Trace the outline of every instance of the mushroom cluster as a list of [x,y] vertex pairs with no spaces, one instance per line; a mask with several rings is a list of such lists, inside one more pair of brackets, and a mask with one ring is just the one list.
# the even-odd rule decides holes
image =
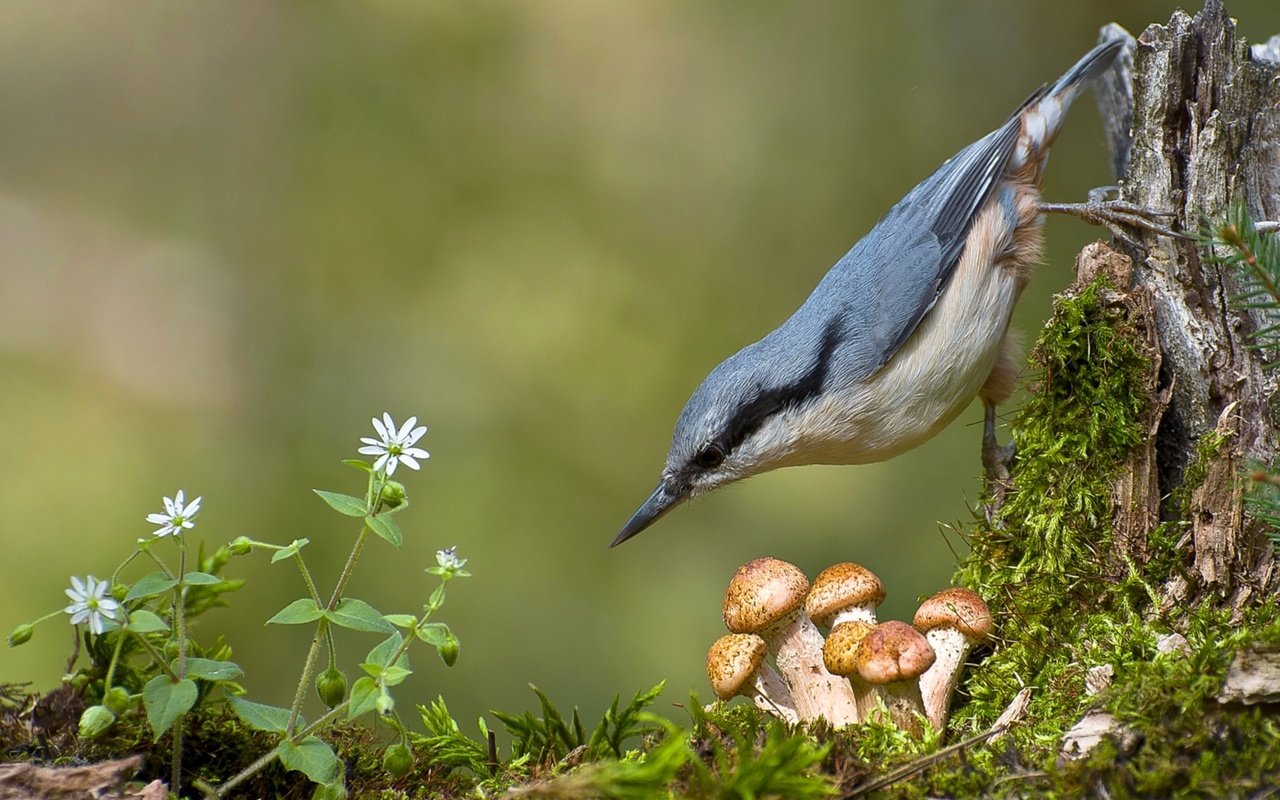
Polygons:
[[[707,654],[708,676],[716,695],[724,701],[740,694],[750,697],[758,707],[790,723],[823,719],[836,728],[870,720],[888,722],[918,735],[923,718],[940,731],[945,725],[951,698],[970,650],[991,638],[993,625],[989,608],[973,590],[950,587],[929,598],[919,607],[912,625],[897,621],[877,622],[876,610],[886,597],[883,584],[872,571],[849,561],[825,568],[812,583],[798,567],[775,558],[754,559],[738,568],[725,593],[722,616],[730,633],[717,641]],[[829,629],[825,640],[819,628]]]

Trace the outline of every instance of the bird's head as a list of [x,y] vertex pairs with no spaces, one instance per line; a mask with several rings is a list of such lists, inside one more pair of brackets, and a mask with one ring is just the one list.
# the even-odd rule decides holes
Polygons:
[[629,520],[610,546],[615,546],[641,532],[680,503],[746,477],[793,463],[806,433],[797,427],[803,415],[798,412],[821,394],[836,338],[833,332],[823,336],[819,346],[811,349],[809,359],[779,358],[779,352],[795,351],[790,342],[778,341],[779,330],[769,337],[741,350],[714,369],[688,400],[677,422],[663,471],[655,490]]

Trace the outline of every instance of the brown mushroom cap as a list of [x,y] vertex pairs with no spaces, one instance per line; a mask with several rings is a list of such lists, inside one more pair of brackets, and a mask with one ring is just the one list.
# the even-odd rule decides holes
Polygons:
[[825,568],[815,579],[805,602],[806,611],[815,623],[825,627],[840,610],[853,606],[868,604],[879,606],[886,596],[882,582],[873,572],[853,562],[843,562]]
[[914,626],[922,632],[944,627],[956,629],[973,642],[984,642],[994,634],[994,624],[989,608],[979,595],[967,588],[953,587],[939,592],[926,600],[918,609],[914,618]]
[[828,671],[836,675],[848,676],[854,674],[857,670],[855,655],[860,642],[877,626],[860,620],[840,624],[831,630],[824,644],[823,651],[824,665]]
[[786,616],[802,604],[809,587],[808,579],[798,567],[778,559],[764,557],[751,560],[737,569],[726,591],[723,606],[723,617],[727,628],[733,633],[751,633],[764,629]]
[[722,701],[735,697],[764,661],[768,648],[762,638],[753,634],[729,634],[719,638],[710,648],[707,655],[707,674],[714,692]]
[[858,674],[869,683],[879,685],[918,678],[934,663],[936,655],[924,636],[908,624],[896,620],[878,624],[861,642],[855,656]]

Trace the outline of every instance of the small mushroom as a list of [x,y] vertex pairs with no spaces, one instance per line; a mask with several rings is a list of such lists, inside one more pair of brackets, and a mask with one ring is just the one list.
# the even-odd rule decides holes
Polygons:
[[713,643],[707,654],[707,674],[713,690],[719,699],[728,700],[737,695],[749,697],[761,710],[779,717],[791,724],[796,724],[798,718],[790,692],[779,674],[766,662],[767,646],[762,638],[754,634],[726,634]]
[[937,654],[936,663],[920,678],[920,688],[928,719],[940,731],[948,719],[951,697],[958,683],[965,659],[974,647],[989,640],[994,631],[992,616],[986,603],[974,592],[966,588],[958,587],[943,590],[926,600],[918,609],[914,618],[915,628],[924,634]]
[[[908,624],[897,621],[889,621],[879,625],[860,642],[856,655],[858,675],[869,683],[880,688],[881,695],[892,722],[904,731],[917,735],[922,732],[920,718],[924,712],[918,678],[935,662],[935,654],[925,637]],[[875,718],[879,713],[874,711],[870,718]]]
[[805,602],[806,611],[817,626],[833,628],[844,622],[859,620],[875,625],[877,621],[876,610],[886,597],[882,582],[873,572],[853,562],[842,562],[826,568],[815,579]]
[[726,590],[723,607],[723,618],[728,629],[734,633],[755,633],[764,639],[791,691],[797,713],[802,722],[824,717],[833,727],[842,727],[857,721],[857,710],[852,689],[848,682],[826,671],[822,659],[823,638],[804,612],[803,603],[810,584],[800,568],[783,561],[768,557],[755,559],[739,567]]
[[847,677],[853,689],[859,717],[859,721],[865,721],[868,715],[877,704],[879,693],[877,688],[870,685],[858,675],[856,657],[857,649],[863,638],[876,628],[874,624],[859,620],[839,623],[829,633],[823,647],[823,658],[826,669],[833,674]]

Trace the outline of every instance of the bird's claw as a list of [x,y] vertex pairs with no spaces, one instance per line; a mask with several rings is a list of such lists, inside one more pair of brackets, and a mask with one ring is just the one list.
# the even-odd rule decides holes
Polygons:
[[1133,241],[1125,232],[1126,228],[1144,229],[1165,236],[1182,239],[1195,239],[1185,233],[1175,231],[1160,220],[1170,220],[1177,215],[1173,212],[1148,209],[1118,198],[1108,199],[1108,195],[1118,192],[1118,187],[1100,187],[1090,191],[1086,203],[1040,203],[1039,208],[1042,213],[1062,213],[1077,217],[1091,224],[1106,226],[1117,238]]
[[1002,506],[1006,494],[1010,486],[1010,469],[1016,455],[1016,444],[1012,441],[1005,445],[999,445],[995,431],[996,425],[995,406],[988,403],[985,407],[983,439],[982,444],[982,458],[987,484],[987,494],[990,500],[985,510],[988,522],[992,522],[996,511]]

